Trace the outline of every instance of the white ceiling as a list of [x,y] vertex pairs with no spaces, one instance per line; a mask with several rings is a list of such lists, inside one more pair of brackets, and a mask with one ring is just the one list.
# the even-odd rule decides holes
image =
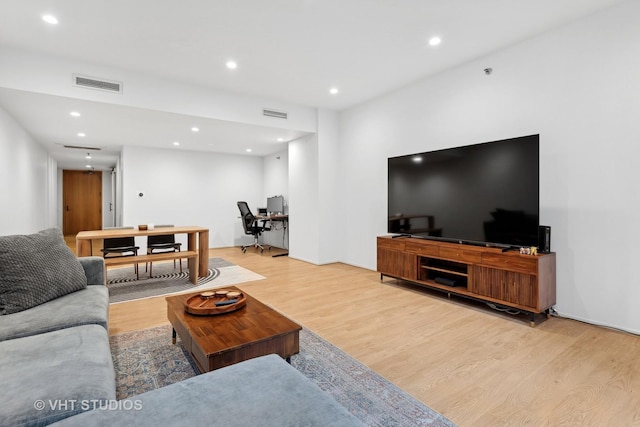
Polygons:
[[[209,88],[307,106],[343,110],[457,65],[473,60],[622,1],[618,0],[211,0],[69,0],[54,2],[47,0],[0,0],[0,45],[151,75]],[[174,126],[197,126],[202,119],[153,111],[85,102],[87,108],[95,109],[109,119],[86,130],[116,152],[123,145],[157,146],[161,134],[163,144]],[[0,93],[0,104],[39,140],[50,147],[57,143],[81,145],[80,141],[70,141],[50,119],[53,109],[70,107],[68,99],[4,89]],[[206,119],[209,134],[184,141],[193,149],[234,152],[252,145],[254,155],[262,155],[284,147],[270,145],[278,130]],[[40,19],[45,12],[57,16],[59,24],[51,27]],[[442,45],[430,47],[427,40],[435,35],[442,37]],[[237,70],[226,69],[225,62],[230,59],[237,61]],[[330,87],[338,87],[339,95],[329,95]],[[290,140],[302,135],[293,133],[282,137]]]
[[[288,142],[307,134],[303,132],[184,115],[62,97],[10,89],[0,88],[0,103],[33,137],[47,148],[62,169],[77,169],[86,167],[85,156],[90,151],[92,158],[89,163],[95,170],[107,170],[115,165],[116,159],[123,146],[131,146],[265,156],[285,149]],[[82,111],[81,125],[67,115],[72,111]],[[65,145],[98,148],[100,151],[64,148]],[[172,145],[173,141],[179,142],[179,148]],[[191,132],[192,127],[198,127],[198,132]],[[84,137],[77,136],[78,132],[85,133]]]

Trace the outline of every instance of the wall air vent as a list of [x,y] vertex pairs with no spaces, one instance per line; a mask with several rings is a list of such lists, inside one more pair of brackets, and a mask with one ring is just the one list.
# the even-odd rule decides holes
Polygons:
[[73,77],[73,85],[75,86],[105,91],[109,92],[122,93],[123,87],[122,82],[112,81],[90,77],[74,74]]
[[276,118],[287,119],[288,115],[286,112],[276,111],[277,110],[263,108],[263,115],[265,116],[272,117]]

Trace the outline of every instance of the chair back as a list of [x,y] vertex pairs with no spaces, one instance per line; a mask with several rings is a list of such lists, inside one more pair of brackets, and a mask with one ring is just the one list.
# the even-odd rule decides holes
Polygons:
[[104,244],[103,246],[105,250],[111,249],[128,248],[135,248],[135,239],[132,235],[131,237],[106,238],[104,240]]
[[253,229],[253,225],[255,221],[255,217],[250,210],[246,201],[238,201],[237,204],[240,211],[242,223],[244,228],[245,234],[254,234]]
[[175,235],[173,234],[167,234],[165,235],[149,235],[147,238],[147,245],[170,244],[174,244],[175,242]]

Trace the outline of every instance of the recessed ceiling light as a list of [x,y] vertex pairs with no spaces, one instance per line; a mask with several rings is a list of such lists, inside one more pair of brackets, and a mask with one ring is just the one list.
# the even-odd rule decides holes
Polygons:
[[192,132],[199,132],[199,128],[197,127],[193,127],[191,128]]
[[80,117],[81,114],[80,113],[76,111],[72,111],[71,113],[70,111],[70,115],[74,117]]
[[235,61],[231,60],[229,61],[227,61],[226,66],[230,69],[236,69],[237,67],[237,63]]
[[279,142],[283,142],[284,140],[284,138],[277,138],[278,143]]
[[416,156],[412,158],[412,161],[415,163],[421,163],[423,159],[421,156]]
[[92,159],[92,157],[88,152],[87,155],[86,154],[85,159],[89,159],[88,160]]
[[430,46],[436,46],[440,44],[441,44],[442,41],[440,37],[436,36],[435,36],[431,38],[430,38],[428,43],[429,43]]
[[338,89],[334,87],[329,90],[330,94],[335,95],[339,93],[339,90]]
[[174,144],[172,145],[176,146],[180,146],[180,142],[176,141],[172,143]]
[[80,137],[84,137],[87,135],[84,133],[80,132],[76,134],[78,135],[76,136]]
[[58,24],[58,20],[55,16],[47,14],[42,16],[42,20],[45,22],[53,25]]
[[252,149],[251,148],[247,148],[246,151],[247,152],[252,152]]
[[88,164],[84,167],[88,168],[91,168],[91,165]]

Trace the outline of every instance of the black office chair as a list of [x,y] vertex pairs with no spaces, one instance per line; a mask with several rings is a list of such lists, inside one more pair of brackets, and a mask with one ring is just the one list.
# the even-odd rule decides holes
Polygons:
[[[167,234],[165,235],[151,235],[147,237],[147,254],[172,252],[181,252],[181,243],[176,243],[174,234]],[[149,276],[152,277],[152,262],[149,262]],[[182,260],[179,258],[180,268],[180,273],[182,273]],[[177,262],[174,259],[174,270]],[[156,228],[160,228],[163,226],[156,226]]]
[[[264,251],[264,247],[259,242],[259,237],[263,232],[271,229],[266,226],[266,220],[258,220],[252,213],[249,208],[247,203],[243,201],[238,201],[237,204],[241,214],[241,218],[245,234],[254,236],[254,243],[250,245],[242,245],[241,250],[245,253],[247,248],[250,247],[260,248],[261,252]],[[262,221],[262,225],[258,224]]]
[[[108,258],[132,256],[137,256],[138,246],[135,246],[135,239],[132,235],[131,237],[109,238],[104,239],[102,252],[105,259]],[[138,264],[134,262],[134,270],[136,274],[136,277],[139,281],[139,275]]]

